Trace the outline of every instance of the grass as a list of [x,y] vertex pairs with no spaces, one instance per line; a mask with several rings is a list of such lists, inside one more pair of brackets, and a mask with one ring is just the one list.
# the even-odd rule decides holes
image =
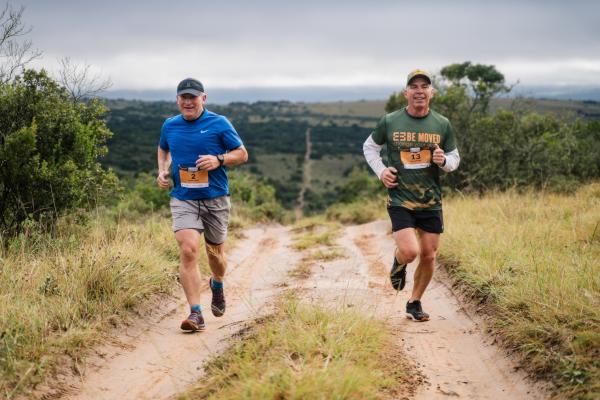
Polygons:
[[385,100],[378,100],[376,101],[356,101],[342,102],[308,103],[303,104],[308,110],[314,113],[340,118],[341,116],[348,117],[352,116],[359,117],[370,117],[374,119],[378,119],[385,114]]
[[362,201],[357,201],[350,203],[337,203],[332,205],[325,210],[325,215],[327,220],[345,224],[361,224],[380,219],[388,218],[386,208],[386,201],[384,197],[380,197],[371,197]]
[[556,386],[555,398],[593,399],[600,396],[600,183],[583,186],[570,197],[541,192],[492,194],[484,197],[453,198],[445,202],[444,209],[447,229],[442,241],[441,254],[450,272],[462,288],[481,303],[483,310],[490,315],[493,330],[500,334],[504,344],[520,353],[525,368],[538,376],[552,381]]
[[311,159],[313,173],[311,179],[311,189],[316,193],[321,194],[336,188],[341,187],[349,180],[348,176],[343,174],[347,171],[351,170],[353,166],[360,165],[365,162],[363,155],[349,154],[345,154],[336,157],[327,155],[319,159]]
[[327,262],[343,258],[347,258],[347,256],[340,247],[327,247],[327,248],[311,251],[304,255],[302,259],[295,268],[288,273],[289,276],[299,279],[306,279],[310,277],[312,272],[312,268],[316,261]]
[[336,259],[347,258],[347,255],[344,253],[342,248],[338,247],[331,247],[333,248],[320,249],[308,254],[306,257],[307,260],[312,261],[321,261],[326,262],[336,260]]
[[[75,368],[87,349],[106,339],[108,330],[122,321],[134,310],[141,310],[153,295],[167,296],[177,282],[178,251],[167,215],[154,214],[136,222],[116,220],[106,216],[99,215],[86,222],[62,220],[57,226],[53,236],[32,229],[0,246],[0,259],[2,266],[0,273],[0,397],[9,399],[20,393],[24,393],[62,368],[71,365]],[[206,258],[200,263],[206,273]]]
[[288,296],[275,314],[267,318],[257,321],[234,342],[229,350],[209,363],[205,369],[207,375],[201,379],[201,384],[182,395],[181,399],[370,399],[395,398],[409,390],[408,383],[412,378],[408,376],[407,362],[399,355],[398,345],[388,327],[381,322],[346,310],[329,310],[318,306],[301,304],[294,296]]
[[289,276],[300,279],[305,279],[310,277],[312,267],[316,261],[331,261],[345,256],[339,247],[334,246],[335,241],[341,230],[341,226],[337,223],[325,220],[322,216],[312,216],[298,221],[292,226],[293,238],[292,248],[306,252],[298,266],[289,272]]
[[317,249],[318,247],[323,246],[329,247],[334,245],[335,240],[339,234],[341,229],[341,225],[335,222],[325,220],[322,216],[315,216],[303,219],[297,222],[292,226],[292,230],[295,234],[293,239],[292,247],[297,250]]

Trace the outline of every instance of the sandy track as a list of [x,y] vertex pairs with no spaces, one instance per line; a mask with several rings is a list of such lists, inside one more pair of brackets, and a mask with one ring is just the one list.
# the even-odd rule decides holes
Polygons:
[[[469,315],[445,283],[450,279],[438,270],[423,299],[424,308],[431,316],[431,321],[423,323],[414,322],[404,317],[405,303],[409,299],[412,286],[412,276],[417,263],[409,264],[407,287],[399,294],[391,288],[388,277],[394,246],[388,222],[378,222],[349,228],[341,242],[352,255],[352,264],[357,274],[363,275],[370,289],[362,297],[363,304],[370,306],[375,314],[389,321],[397,330],[403,341],[406,354],[418,364],[428,383],[420,387],[415,399],[445,399],[449,397],[472,399],[534,399],[545,398],[541,387],[532,384],[523,374],[516,370],[514,362],[507,357],[505,352],[491,344],[492,339],[483,333],[482,322]],[[354,301],[360,301],[360,293],[353,293]],[[356,282],[357,277],[348,282]]]
[[229,271],[227,275],[226,290],[228,309],[224,317],[215,319],[210,312],[210,295],[207,284],[202,296],[202,302],[207,328],[206,332],[187,334],[180,331],[179,324],[189,310],[182,293],[180,299],[166,307],[151,327],[133,335],[126,333],[119,338],[120,345],[116,350],[114,346],[100,349],[98,353],[105,355],[88,361],[83,381],[72,390],[67,399],[165,399],[182,392],[187,387],[195,382],[202,373],[202,365],[209,358],[222,351],[227,344],[224,340],[243,328],[246,322],[266,313],[271,309],[271,302],[282,290],[279,283],[284,281],[288,270],[292,268],[299,257],[288,248],[289,234],[287,228],[277,227],[262,228],[246,231],[247,236],[229,255]]
[[[384,319],[397,333],[398,339],[407,355],[418,367],[426,383],[419,386],[420,376],[411,379],[411,383],[400,385],[398,392],[403,398],[430,399],[462,398],[471,399],[537,399],[545,397],[541,388],[531,384],[502,350],[491,344],[491,338],[482,333],[482,322],[470,316],[445,283],[449,278],[439,272],[422,302],[432,318],[428,323],[416,323],[405,318],[404,308],[410,292],[415,265],[410,265],[407,288],[399,294],[390,287],[387,273],[394,246],[388,222],[378,222],[346,228],[338,242],[348,257],[329,262],[313,264],[311,277],[303,281],[295,281],[289,286],[302,288],[303,301],[335,308],[350,308]],[[183,295],[175,302],[163,306],[157,318],[146,330],[126,332],[118,341],[119,346],[106,346],[97,353],[102,355],[88,362],[83,381],[73,386],[66,399],[168,399],[182,392],[202,375],[203,363],[225,349],[227,339],[244,327],[246,322],[271,311],[273,302],[289,281],[287,274],[299,261],[301,255],[289,249],[290,236],[288,228],[270,227],[247,231],[248,236],[229,255],[230,268],[227,279],[228,312],[220,320],[205,312],[207,332],[186,335],[179,331],[179,322],[188,310]],[[208,311],[209,296],[207,286],[201,301]]]

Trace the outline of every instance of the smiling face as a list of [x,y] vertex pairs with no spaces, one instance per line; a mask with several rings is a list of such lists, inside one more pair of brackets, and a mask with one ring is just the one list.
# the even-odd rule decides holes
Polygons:
[[195,120],[202,114],[203,108],[204,103],[206,99],[206,94],[202,94],[201,96],[196,96],[186,93],[181,95],[177,96],[177,104],[180,111],[184,119],[189,120]]
[[427,114],[429,108],[429,104],[433,95],[433,87],[427,79],[421,77],[417,77],[412,79],[405,89],[404,94],[408,102],[408,110],[410,114],[417,115]]

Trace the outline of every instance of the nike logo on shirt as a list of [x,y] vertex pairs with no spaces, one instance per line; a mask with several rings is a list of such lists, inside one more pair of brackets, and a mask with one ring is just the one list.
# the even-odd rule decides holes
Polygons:
[[208,128],[207,130],[201,130],[200,133],[204,133],[208,132]]

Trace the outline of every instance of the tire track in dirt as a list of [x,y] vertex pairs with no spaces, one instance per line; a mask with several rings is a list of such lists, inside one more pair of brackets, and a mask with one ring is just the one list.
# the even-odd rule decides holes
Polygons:
[[[390,234],[391,228],[388,222],[380,221],[359,226],[350,227],[342,241],[347,248],[354,253],[356,263],[369,265],[366,277],[370,287],[378,288],[378,304],[373,309],[376,315],[389,321],[402,337],[406,354],[418,364],[429,383],[420,387],[416,394],[415,399],[446,399],[450,397],[473,399],[539,399],[547,397],[540,385],[531,383],[524,374],[516,370],[515,364],[504,351],[493,344],[493,338],[483,333],[484,325],[481,320],[469,314],[447,285],[450,277],[438,269],[423,299],[424,307],[431,316],[430,322],[418,323],[407,319],[404,314],[406,301],[410,298],[414,270],[417,263],[410,264],[408,268],[407,287],[398,294],[389,283],[388,273],[395,246]],[[357,271],[364,271],[364,267],[358,264]]]
[[162,308],[158,317],[151,321],[141,320],[136,324],[149,324],[141,330],[133,326],[134,333],[124,332],[118,339],[119,347],[108,345],[97,351],[98,357],[93,357],[87,362],[84,377],[80,383],[72,383],[67,399],[167,399],[182,392],[202,375],[204,362],[224,350],[227,345],[226,340],[245,326],[247,322],[272,310],[272,302],[283,289],[280,283],[286,280],[287,273],[298,261],[299,255],[288,248],[290,237],[287,227],[266,227],[245,231],[247,238],[241,241],[232,252],[228,252],[229,270],[226,276],[226,294],[229,308],[223,318],[214,318],[210,311],[210,292],[207,283],[202,294],[202,302],[207,331],[188,335],[179,330],[180,321],[189,310],[182,291],[179,299]]

